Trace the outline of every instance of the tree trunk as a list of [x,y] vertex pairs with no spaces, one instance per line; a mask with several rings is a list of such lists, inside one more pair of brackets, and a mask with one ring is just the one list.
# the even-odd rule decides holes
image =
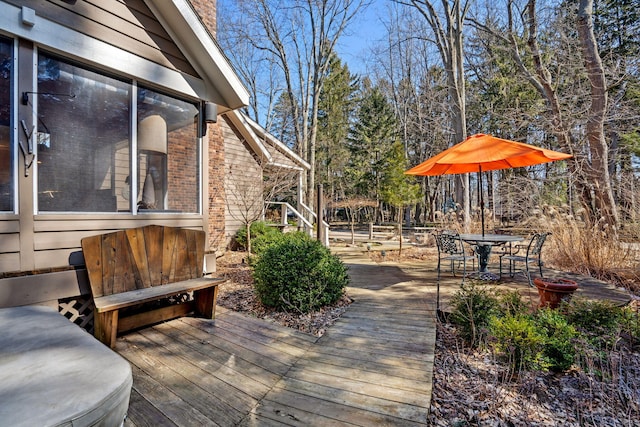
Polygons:
[[591,102],[587,124],[587,138],[591,155],[591,164],[587,168],[587,173],[594,195],[595,213],[611,226],[618,228],[619,222],[618,214],[613,192],[609,173],[608,148],[604,133],[604,123],[607,105],[607,93],[606,80],[594,33],[592,14],[593,8],[593,0],[580,0],[578,14],[578,30],[582,54],[587,72],[588,78],[591,83]]
[[[448,0],[441,0],[446,25],[442,25],[432,1],[426,0],[411,0],[410,4],[420,12],[432,29],[435,37],[435,43],[438,49],[447,74],[449,100],[452,108],[451,119],[454,132],[455,143],[459,143],[466,139],[466,112],[464,62],[463,29],[464,21],[470,2],[465,2],[463,8],[461,0],[452,0],[450,5]],[[465,231],[469,228],[471,218],[470,211],[470,201],[469,174],[456,176],[455,183],[456,202],[462,201],[463,208]],[[403,1],[395,0],[399,3],[408,4]]]

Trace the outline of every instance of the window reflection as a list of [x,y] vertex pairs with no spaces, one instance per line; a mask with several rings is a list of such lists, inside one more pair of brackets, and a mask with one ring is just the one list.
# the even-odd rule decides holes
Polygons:
[[38,211],[43,212],[113,212],[130,210],[130,203],[126,197],[128,184],[126,180],[130,173],[129,101],[130,97],[130,85],[124,82],[41,53],[38,62],[38,75],[37,100]]
[[13,98],[12,94],[13,68],[12,40],[0,37],[0,211],[5,212],[12,212],[14,209],[14,184],[13,179],[14,175],[13,171],[11,135],[11,111],[12,107],[11,102]]
[[138,205],[140,212],[157,211],[199,213],[200,177],[197,125],[196,120],[198,109],[194,103],[182,100],[144,88],[138,88],[138,179],[141,189]]
[[132,181],[130,122],[132,114],[130,93],[132,84],[41,52],[39,56],[37,94],[33,94],[29,102],[37,97],[37,131],[36,138],[38,161],[38,212],[130,212],[134,203],[140,213],[153,212],[173,212],[200,213],[200,175],[197,119],[199,110],[196,103],[183,100],[145,88],[138,88],[137,109],[137,138],[138,150],[134,166],[138,179]]

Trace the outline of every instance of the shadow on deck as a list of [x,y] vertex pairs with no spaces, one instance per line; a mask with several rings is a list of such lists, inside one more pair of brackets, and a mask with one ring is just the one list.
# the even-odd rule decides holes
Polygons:
[[[435,339],[436,262],[432,261],[420,262],[373,262],[363,248],[333,248],[349,268],[351,283],[348,291],[354,302],[337,322],[320,338],[221,308],[215,320],[182,318],[131,333],[118,339],[116,350],[133,365],[134,382],[127,426],[159,426],[206,425],[217,426],[426,425],[430,405]],[[608,299],[621,304],[629,301],[628,293],[591,279],[578,278],[546,270],[547,274],[571,278],[580,284],[578,294],[587,298]],[[538,302],[537,290],[528,286],[525,277],[497,282],[479,282],[479,286],[485,286],[518,290],[535,306]],[[441,304],[445,312],[451,296],[460,287],[460,278],[444,273],[441,283]]]

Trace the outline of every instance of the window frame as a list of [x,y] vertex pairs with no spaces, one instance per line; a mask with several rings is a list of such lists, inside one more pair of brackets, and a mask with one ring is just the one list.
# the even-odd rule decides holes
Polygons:
[[[75,59],[50,50],[44,47],[34,46],[33,85],[36,89],[32,92],[37,92],[38,82],[38,63],[42,54],[75,67],[118,80],[127,85],[129,92],[128,106],[129,128],[129,139],[128,143],[129,155],[129,167],[130,187],[129,208],[128,212],[108,211],[41,211],[39,205],[38,200],[39,182],[38,176],[37,156],[34,161],[33,200],[34,215],[50,217],[58,215],[67,216],[71,215],[92,216],[108,215],[145,217],[146,218],[154,214],[165,216],[203,216],[205,185],[204,178],[205,174],[203,138],[203,100],[162,87],[133,78],[120,75],[110,70]],[[195,203],[197,212],[182,212],[155,210],[151,213],[138,210],[137,196],[141,191],[138,176],[138,145],[137,124],[138,108],[137,104],[138,92],[141,87],[195,106],[197,110],[198,119],[194,140],[197,172],[197,191]],[[32,98],[33,123],[38,122],[39,108],[37,95]],[[18,94],[15,90],[14,102],[17,102]],[[16,124],[18,119],[16,110],[14,120]],[[16,169],[13,175],[17,175]]]
[[18,123],[18,68],[18,52],[19,48],[18,39],[0,31],[0,41],[5,42],[11,47],[11,72],[9,90],[9,101],[10,105],[8,119],[8,128],[9,132],[8,141],[10,153],[9,158],[11,171],[9,175],[10,179],[11,199],[12,209],[4,210],[0,210],[0,214],[4,218],[17,215],[19,211],[19,163],[20,159],[19,146],[17,141],[18,135],[16,123]]

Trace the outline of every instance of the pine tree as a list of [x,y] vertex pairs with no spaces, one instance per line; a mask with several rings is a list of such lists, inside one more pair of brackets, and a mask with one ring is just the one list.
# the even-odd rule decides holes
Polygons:
[[357,90],[357,77],[351,74],[347,66],[342,64],[340,59],[334,54],[331,59],[328,72],[319,101],[317,146],[316,159],[317,182],[325,187],[325,193],[333,200],[343,197],[345,192],[340,185],[339,178],[343,176],[349,154],[346,145],[346,140],[349,130],[349,125],[353,118],[355,107],[355,94]]
[[[350,155],[349,162],[345,172],[345,177],[354,194],[377,200],[379,205],[381,199],[381,178],[387,155],[396,140],[397,130],[396,121],[391,107],[384,95],[377,87],[371,87],[370,82],[365,80],[363,87],[356,120],[352,127],[347,141]],[[378,220],[380,212],[375,216]]]
[[420,187],[415,181],[415,177],[403,174],[407,167],[407,161],[402,143],[398,141],[393,144],[390,151],[385,155],[381,183],[381,195],[384,202],[396,208],[396,216],[400,238],[400,256],[402,251],[402,241],[403,211],[405,206],[417,203],[421,199]]

